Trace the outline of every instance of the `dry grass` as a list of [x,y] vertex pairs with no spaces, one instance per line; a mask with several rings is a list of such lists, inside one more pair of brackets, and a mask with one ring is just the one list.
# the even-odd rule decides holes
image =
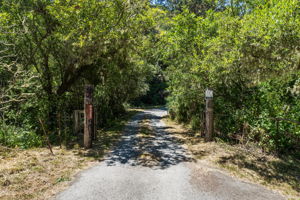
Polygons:
[[230,174],[250,182],[262,184],[270,189],[275,190],[286,196],[288,199],[300,199],[300,161],[293,157],[285,156],[285,158],[280,158],[270,155],[264,153],[253,145],[246,146],[238,145],[230,145],[220,142],[212,142],[206,143],[200,136],[195,134],[187,128],[177,124],[166,117],[164,120],[168,126],[168,131],[173,133],[176,138],[193,153],[195,159],[202,162],[225,169]]
[[144,119],[140,121],[139,122],[139,131],[137,135],[137,137],[143,139],[156,137],[155,136],[154,132],[150,124],[151,121],[148,119]]
[[72,150],[61,149],[58,147],[53,148],[55,156],[52,156],[47,148],[40,148],[28,150],[15,149],[7,148],[0,146],[0,199],[5,200],[9,200],[16,199],[20,200],[35,199],[48,199],[56,193],[65,188],[79,170],[89,167],[94,163],[90,158],[79,156],[82,149]]

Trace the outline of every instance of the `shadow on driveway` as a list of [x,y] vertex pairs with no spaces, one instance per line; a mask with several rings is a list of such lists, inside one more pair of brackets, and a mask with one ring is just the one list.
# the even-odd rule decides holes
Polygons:
[[[189,154],[186,149],[181,146],[166,130],[167,128],[161,120],[167,113],[162,109],[154,109],[140,113],[133,117],[126,127],[122,139],[115,149],[105,158],[105,161],[108,166],[113,166],[119,164],[126,164],[132,166],[140,166],[149,167],[155,169],[164,169],[182,162],[191,162],[193,158]],[[140,122],[145,119],[150,120],[150,124],[153,133],[153,137],[148,137],[145,139],[138,137],[137,135],[140,129]]]

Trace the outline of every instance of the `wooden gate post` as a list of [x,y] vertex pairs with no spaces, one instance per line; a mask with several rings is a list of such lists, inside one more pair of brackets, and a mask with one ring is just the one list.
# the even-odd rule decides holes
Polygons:
[[205,140],[207,141],[211,141],[213,137],[213,91],[209,89],[208,88],[205,92],[206,105],[205,120]]
[[84,147],[87,148],[91,148],[92,146],[92,139],[94,132],[94,123],[93,98],[92,99],[94,87],[91,85],[87,85],[85,86],[84,105]]

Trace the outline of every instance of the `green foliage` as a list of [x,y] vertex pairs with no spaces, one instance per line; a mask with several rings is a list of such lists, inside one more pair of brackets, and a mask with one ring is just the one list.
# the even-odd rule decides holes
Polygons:
[[39,120],[45,121],[46,131],[54,142],[58,141],[62,133],[64,141],[72,137],[72,111],[82,109],[84,84],[93,84],[95,88],[95,100],[100,128],[106,126],[124,112],[124,103],[164,103],[164,98],[168,93],[167,102],[171,117],[181,122],[190,123],[193,129],[201,129],[204,107],[204,90],[209,87],[214,90],[216,129],[220,137],[235,141],[241,134],[249,140],[257,143],[265,149],[278,152],[299,149],[299,126],[292,122],[284,120],[277,123],[275,117],[299,121],[300,111],[299,97],[300,93],[300,51],[299,47],[300,35],[300,2],[296,0],[238,0],[226,1],[188,0],[180,1],[166,0],[160,1],[128,0],[72,0],[30,0],[26,1],[14,0],[2,0],[0,10],[0,114],[6,121],[0,128],[2,135],[1,143],[26,147],[39,145],[40,137],[43,133]]
[[201,122],[197,122],[204,111],[204,92],[207,87],[213,88],[215,95],[214,101],[215,106],[216,130],[221,133],[220,137],[235,138],[240,134],[248,135],[249,139],[259,143],[262,147],[271,151],[277,151],[298,150],[299,126],[287,121],[281,121],[277,127],[275,118],[285,118],[299,121],[299,97],[298,93],[299,67],[299,44],[300,38],[299,19],[299,1],[289,0],[290,1],[277,0],[275,1],[257,1],[253,2],[243,1],[233,1],[223,9],[218,11],[208,10],[204,16],[197,16],[187,8],[172,18],[162,36],[162,61],[168,66],[167,71],[169,83],[168,90],[170,94],[168,98],[168,106],[173,117],[182,122],[188,122],[194,127],[199,127]]
[[74,110],[82,109],[84,85],[88,83],[95,85],[95,103],[99,105],[98,110],[100,125],[103,126],[124,111],[123,104],[128,101],[146,92],[148,88],[146,82],[152,74],[156,67],[146,61],[144,49],[150,49],[151,45],[150,38],[145,37],[154,29],[155,23],[153,19],[158,11],[150,8],[149,3],[145,1],[109,0],[104,1],[92,0],[87,1],[81,0],[70,1],[64,0],[59,1],[39,0],[22,1],[16,0],[2,0],[0,10],[0,77],[2,81],[0,87],[0,113],[6,119],[5,123],[9,126],[22,127],[26,126],[33,127],[29,130],[41,135],[43,134],[39,120],[41,119],[45,124],[46,131],[54,142],[58,142],[60,137],[58,133],[62,132],[66,141],[72,134],[72,122],[71,118]]
[[18,147],[24,149],[34,147],[38,147],[42,146],[43,142],[41,136],[38,135],[34,132],[29,129],[25,131],[25,128],[20,128],[15,126],[7,125],[3,122],[0,126],[0,143],[9,147]]

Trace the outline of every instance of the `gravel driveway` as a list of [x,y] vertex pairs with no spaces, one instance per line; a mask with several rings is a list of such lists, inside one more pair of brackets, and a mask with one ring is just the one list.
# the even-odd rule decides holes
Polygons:
[[[171,135],[165,131],[166,127],[161,118],[167,114],[166,109],[150,109],[135,115],[125,128],[123,138],[117,147],[106,156],[105,160],[94,167],[82,172],[69,188],[63,192],[56,196],[56,200],[211,200],[215,199],[226,200],[279,200],[284,198],[278,194],[266,189],[261,186],[245,182],[231,177],[219,170],[193,160],[188,151],[175,141]],[[137,135],[140,123],[145,118],[150,119],[150,125],[155,135],[142,141]],[[141,159],[141,154],[146,152],[153,160],[147,160]]]

